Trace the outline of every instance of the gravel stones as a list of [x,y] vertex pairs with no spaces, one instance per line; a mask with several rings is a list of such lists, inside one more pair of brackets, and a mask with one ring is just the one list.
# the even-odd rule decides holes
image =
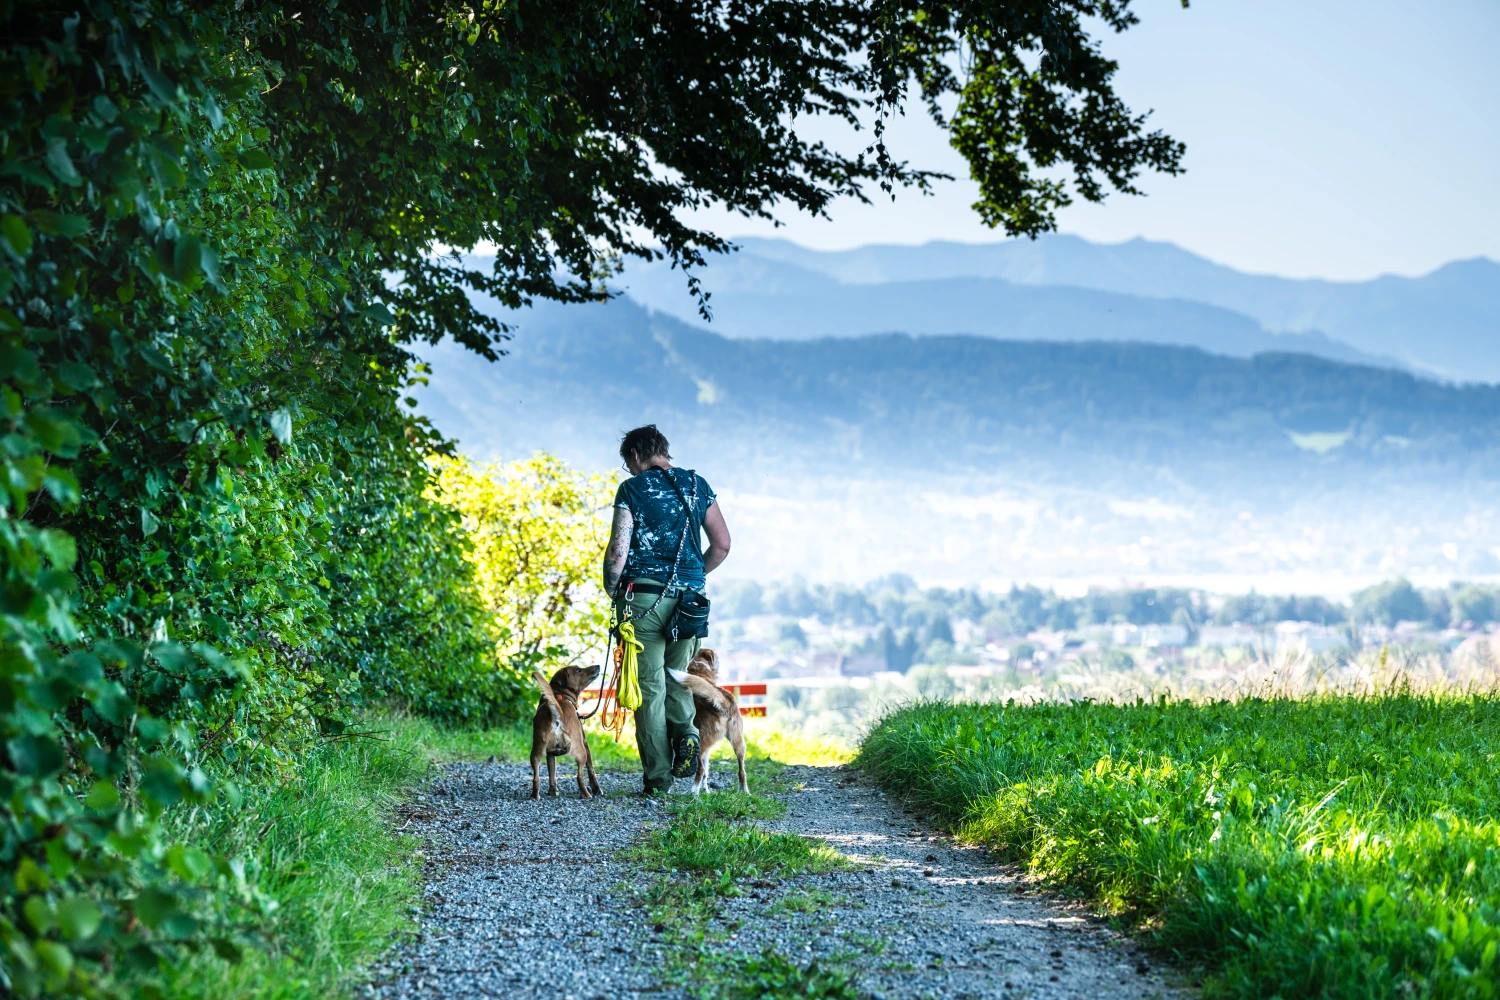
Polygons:
[[[711,937],[713,951],[756,953],[769,946],[801,964],[816,958],[858,968],[862,993],[887,1000],[924,998],[1118,998],[1126,1000],[1179,996],[1123,939],[1080,911],[1022,891],[1019,876],[976,850],[956,847],[934,831],[915,829],[897,806],[846,768],[792,768],[785,775],[798,790],[786,794],[787,815],[767,826],[824,841],[855,861],[850,868],[826,874],[744,880],[741,895],[725,898]],[[366,995],[394,1000],[477,997],[636,1000],[644,991],[666,1000],[684,998],[683,990],[661,989],[654,966],[670,936],[650,924],[622,887],[644,885],[655,876],[616,858],[649,824],[666,821],[661,804],[638,797],[639,773],[601,772],[605,796],[584,802],[571,795],[529,801],[529,768],[523,764],[450,764],[401,817],[429,840],[426,897],[420,937],[391,956]]]
[[364,995],[395,1000],[479,997],[632,1000],[653,983],[652,976],[633,962],[642,932],[639,915],[614,888],[637,875],[614,857],[637,837],[643,820],[660,816],[660,806],[630,794],[640,788],[639,774],[599,773],[605,796],[582,802],[573,794],[530,800],[530,766],[505,763],[447,764],[408,814],[431,813],[411,827],[428,840],[426,903],[419,939],[392,954]]
[[[735,947],[754,952],[766,941],[807,959],[853,954],[863,991],[892,1000],[937,996],[952,998],[1027,997],[1042,1000],[1083,997],[1127,1000],[1187,996],[1155,974],[1140,974],[1131,942],[1077,908],[1026,892],[1017,871],[997,864],[981,850],[956,846],[936,831],[891,826],[895,807],[863,782],[849,782],[846,768],[793,768],[784,775],[800,788],[789,794],[787,817],[771,826],[821,840],[855,860],[854,870],[784,880],[784,892],[816,888],[841,896],[845,902],[805,914],[778,917],[775,925],[746,915]],[[818,926],[833,928],[833,934],[817,935]]]

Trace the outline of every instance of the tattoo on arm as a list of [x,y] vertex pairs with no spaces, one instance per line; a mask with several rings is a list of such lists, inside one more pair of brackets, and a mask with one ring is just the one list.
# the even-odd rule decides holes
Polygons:
[[603,566],[603,582],[606,593],[612,596],[616,595],[626,563],[633,527],[633,519],[629,509],[622,507],[615,507],[610,539],[606,549]]

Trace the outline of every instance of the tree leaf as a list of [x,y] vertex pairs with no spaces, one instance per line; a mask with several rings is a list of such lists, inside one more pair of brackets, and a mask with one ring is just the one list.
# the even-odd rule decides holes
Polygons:
[[292,437],[292,421],[290,412],[283,407],[272,412],[268,418],[272,432],[279,442],[285,445],[291,443]]
[[158,519],[152,511],[142,506],[140,509],[141,530],[144,537],[149,537],[154,534],[159,529],[160,523]]
[[30,734],[23,734],[14,737],[6,743],[11,765],[16,772],[35,777],[45,777],[60,771],[64,759],[61,747],[56,739]]
[[72,969],[74,962],[74,958],[71,950],[61,943],[49,940],[36,941],[34,945],[36,953],[42,964],[59,977],[67,975]]
[[110,810],[120,802],[119,793],[112,783],[105,781],[95,781],[85,799],[85,805],[89,808],[99,810]]
[[62,361],[54,369],[54,377],[65,386],[76,391],[80,391],[96,387],[101,384],[99,378],[92,368],[79,362],[69,361]]
[[18,215],[8,214],[0,218],[0,243],[17,261],[24,261],[32,246],[31,232],[24,219]]
[[59,235],[71,238],[76,238],[87,233],[91,227],[88,219],[84,216],[63,214],[43,209],[35,209],[28,214],[38,230],[47,235]]
[[175,245],[173,257],[173,277],[180,282],[186,282],[202,273],[203,244],[196,234],[189,234],[180,238]]
[[61,182],[70,186],[76,186],[82,183],[83,178],[77,170],[68,154],[65,141],[57,140],[50,144],[44,158],[45,164],[50,172]]
[[97,931],[102,921],[102,912],[93,900],[83,896],[69,896],[60,901],[57,908],[58,925],[64,934],[72,940],[82,940],[93,936]]
[[191,846],[177,845],[166,851],[166,861],[169,867],[186,881],[197,881],[210,872],[213,866],[211,858],[202,850]]
[[237,155],[237,159],[241,166],[248,170],[256,171],[274,169],[275,164],[271,157],[264,150],[256,148],[241,150]]

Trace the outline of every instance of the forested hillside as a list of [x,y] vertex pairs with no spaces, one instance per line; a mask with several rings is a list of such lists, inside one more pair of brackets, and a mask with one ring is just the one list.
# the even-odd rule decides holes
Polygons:
[[677,429],[685,442],[730,462],[763,460],[872,474],[1013,468],[1051,479],[1098,482],[1130,468],[1172,467],[1177,476],[1244,489],[1269,470],[1333,482],[1352,474],[1381,478],[1420,468],[1437,475],[1500,475],[1500,387],[1446,385],[1389,369],[1350,365],[1295,353],[1233,358],[1191,349],[1134,343],[1045,343],[969,337],[889,335],[800,341],[728,339],[618,300],[590,307],[542,307],[516,316],[517,333],[504,366],[472,366],[437,352],[435,383],[419,393],[423,411],[478,452],[518,453],[547,441],[581,456],[600,449],[600,432],[643,412]]

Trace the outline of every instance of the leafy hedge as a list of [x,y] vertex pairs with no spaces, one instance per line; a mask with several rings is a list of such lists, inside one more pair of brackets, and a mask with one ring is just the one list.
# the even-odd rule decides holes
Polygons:
[[[427,457],[448,447],[402,398],[419,371],[407,346],[451,336],[493,361],[505,330],[468,303],[475,288],[515,307],[536,296],[572,301],[600,298],[614,249],[691,265],[728,244],[679,222],[676,212],[712,200],[752,215],[785,201],[814,212],[870,183],[922,183],[925,177],[884,153],[846,157],[802,140],[784,124],[795,114],[824,113],[855,124],[869,107],[888,114],[914,79],[933,97],[966,89],[948,68],[958,48],[984,57],[963,126],[993,217],[1026,232],[1045,226],[1065,195],[1026,166],[1072,164],[1085,198],[1105,183],[1125,189],[1142,165],[1174,170],[1180,149],[1130,116],[1109,89],[1112,70],[1079,27],[1089,12],[1118,29],[1131,23],[1127,4],[1069,0],[994,6],[838,3],[487,3],[474,6],[323,0],[290,11],[275,3],[81,0],[74,5],[13,1],[0,5],[0,575],[0,987],[17,994],[152,995],[154,976],[197,948],[233,956],[250,942],[242,928],[266,904],[236,861],[169,841],[158,818],[173,806],[237,800],[237,783],[289,773],[311,741],[340,729],[357,703],[393,698],[437,716],[479,722],[513,713],[521,686],[494,661],[495,624],[475,585],[455,512],[427,497]],[[494,273],[474,273],[432,247],[496,245]]]

